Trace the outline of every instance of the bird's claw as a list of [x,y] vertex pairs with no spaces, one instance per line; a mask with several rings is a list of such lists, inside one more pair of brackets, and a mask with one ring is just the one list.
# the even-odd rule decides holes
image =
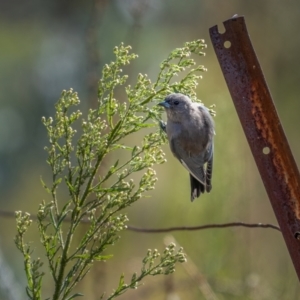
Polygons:
[[166,131],[166,122],[162,121],[159,121],[159,125],[162,131],[163,130],[165,133]]

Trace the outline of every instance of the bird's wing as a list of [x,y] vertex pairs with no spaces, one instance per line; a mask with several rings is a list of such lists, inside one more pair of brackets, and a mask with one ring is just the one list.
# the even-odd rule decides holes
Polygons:
[[[200,162],[196,159],[198,158],[192,159],[188,158],[190,159],[182,159],[180,160],[182,164],[189,172],[192,176],[205,186],[206,178],[205,170],[204,169],[203,164],[201,164],[201,163],[197,165],[195,164]],[[194,162],[196,163],[193,163]]]
[[171,149],[173,153],[182,164],[189,172],[191,175],[205,186],[206,184],[206,174],[203,165],[208,161],[204,159],[208,156],[208,153],[202,153],[198,155],[189,156],[180,146],[176,141],[175,139],[171,139],[170,144]]

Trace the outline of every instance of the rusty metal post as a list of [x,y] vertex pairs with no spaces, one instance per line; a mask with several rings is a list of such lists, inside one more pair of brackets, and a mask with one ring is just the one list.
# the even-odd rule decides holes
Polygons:
[[220,34],[217,26],[210,28],[210,36],[225,79],[243,128],[271,203],[280,227],[299,279],[300,281],[300,175],[279,119],[261,68],[250,40],[245,23],[244,17],[234,17],[224,22],[226,33]]

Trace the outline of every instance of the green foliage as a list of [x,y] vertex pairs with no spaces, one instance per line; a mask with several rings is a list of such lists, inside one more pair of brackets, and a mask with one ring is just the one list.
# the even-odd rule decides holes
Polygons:
[[[164,251],[162,257],[156,249],[154,250],[149,249],[146,256],[141,263],[143,263],[142,268],[140,274],[134,273],[129,284],[126,284],[124,280],[124,274],[122,274],[120,278],[118,288],[106,299],[110,300],[124,293],[129,289],[137,289],[140,281],[145,277],[149,275],[154,276],[163,274],[164,275],[172,274],[175,270],[175,264],[178,262],[182,263],[186,261],[186,258],[181,247],[176,253],[175,248],[175,244],[171,243]],[[100,298],[103,299],[104,295]],[[159,260],[159,262],[155,261]]]
[[[198,73],[205,70],[203,66],[197,66],[191,54],[203,55],[202,51],[205,46],[202,40],[186,43],[183,48],[174,49],[161,65],[157,80],[153,84],[146,75],[139,74],[135,86],[125,86],[126,102],[115,99],[116,90],[125,84],[128,75],[122,75],[122,68],[138,56],[130,53],[130,47],[126,47],[122,44],[114,49],[116,60],[104,66],[98,88],[98,106],[94,109],[90,109],[85,117],[75,108],[80,102],[77,94],[71,90],[63,92],[55,107],[56,113],[54,118],[41,118],[48,133],[49,145],[45,149],[49,155],[47,161],[52,171],[52,182],[49,186],[42,181],[44,187],[51,197],[51,201],[47,203],[44,201],[40,204],[37,216],[38,228],[47,259],[48,266],[54,282],[55,288],[52,299],[72,299],[82,294],[72,294],[74,288],[85,276],[95,261],[106,261],[111,255],[103,255],[103,251],[119,239],[119,233],[126,228],[127,216],[120,211],[137,201],[147,192],[153,189],[157,178],[152,166],[166,162],[161,146],[166,141],[158,129],[157,122],[160,118],[161,108],[155,104],[173,91],[185,93],[196,101],[195,88],[200,77]],[[136,288],[141,280],[148,275],[168,274],[174,272],[176,263],[185,261],[182,249],[175,251],[175,247],[172,243],[164,252],[160,259],[157,250],[149,250],[143,261],[141,273],[133,275],[130,284],[126,285],[122,274],[118,287],[108,299],[113,299],[131,288]],[[44,273],[40,271],[42,264],[40,259],[33,260],[31,247],[24,240],[24,235],[31,224],[30,215],[17,212],[17,235],[15,241],[18,248],[24,256],[24,265],[28,283],[27,294],[30,299],[42,299],[42,281]],[[128,146],[124,138],[143,129],[155,127],[155,131],[145,134],[140,145]],[[104,162],[106,155],[117,150],[124,152],[125,161],[116,160],[105,172]],[[74,236],[81,222],[88,223],[88,230],[74,244]],[[69,197],[65,199],[58,195],[58,187],[67,189]],[[133,180],[131,175],[139,171],[143,171],[138,181]],[[183,77],[177,82],[172,79],[180,72],[184,72]],[[69,221],[68,226],[63,228],[63,223]]]

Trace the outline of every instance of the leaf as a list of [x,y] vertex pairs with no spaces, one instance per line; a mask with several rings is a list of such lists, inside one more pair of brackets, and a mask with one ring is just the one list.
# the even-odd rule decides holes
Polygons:
[[115,127],[113,128],[110,134],[109,140],[112,140],[114,137],[117,131],[118,131],[122,124],[122,120],[119,120]]
[[111,150],[119,149],[123,149],[132,151],[133,147],[128,146],[121,144],[115,144],[111,146]]
[[51,191],[44,182],[41,176],[40,179],[40,180],[43,187],[46,191],[47,193],[51,194]]
[[135,282],[137,278],[137,273],[136,272],[132,275],[131,282],[131,283],[135,283]]
[[66,299],[66,300],[70,300],[80,296],[84,296],[84,295],[80,293],[77,293],[67,298]]
[[26,293],[29,298],[29,299],[33,299],[32,294],[31,296],[31,291],[27,286],[26,289]]
[[72,184],[69,180],[67,176],[65,176],[65,181],[69,190],[72,194],[75,194],[75,190],[73,185]]
[[73,256],[72,259],[87,259],[91,256],[88,254],[80,254]]
[[62,179],[63,178],[59,178],[53,183],[53,187],[56,187],[61,183]]
[[106,255],[104,256],[99,255],[92,257],[95,259],[93,260],[100,261],[105,261],[113,257],[113,255]]
[[64,212],[68,207],[68,205],[69,207],[71,203],[69,202],[67,202],[63,207],[61,211]]
[[64,212],[60,217],[57,222],[57,227],[59,227],[62,222],[68,214],[70,212],[72,212],[72,210],[68,210]]
[[119,187],[118,186],[111,188],[103,189],[104,191],[113,192],[126,191],[130,190],[130,187]]
[[123,273],[120,278],[118,287],[116,291],[117,292],[121,291],[123,288],[125,283],[124,278],[125,277],[124,274],[125,273]]
[[113,166],[113,169],[116,169],[119,163],[119,159],[118,159]]
[[143,123],[136,125],[140,128],[150,128],[158,126],[155,124],[146,123]]
[[51,222],[56,230],[57,231],[58,230],[55,218],[53,214],[53,212],[51,208],[50,210],[50,214]]

